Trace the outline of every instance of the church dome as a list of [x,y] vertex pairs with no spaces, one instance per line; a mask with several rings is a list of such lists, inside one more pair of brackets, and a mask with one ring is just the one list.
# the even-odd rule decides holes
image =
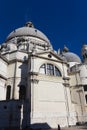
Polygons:
[[74,53],[70,52],[65,52],[67,53],[63,53],[63,57],[68,61],[66,62],[74,62],[81,63],[81,58],[80,60],[79,56]]
[[28,36],[35,37],[40,39],[48,43],[50,43],[50,42],[46,35],[37,29],[33,27],[35,26],[30,22],[27,22],[29,23],[25,23],[27,24],[23,27],[16,29],[10,33],[7,37],[6,42],[10,40],[15,37]]

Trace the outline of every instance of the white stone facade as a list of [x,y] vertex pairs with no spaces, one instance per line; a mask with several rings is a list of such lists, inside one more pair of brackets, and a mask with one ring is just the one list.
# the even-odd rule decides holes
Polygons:
[[[83,63],[76,54],[69,52],[67,47],[57,53],[53,49],[51,44],[47,37],[43,33],[36,29],[34,27],[32,23],[28,22],[25,27],[18,28],[8,35],[6,42],[2,44],[0,54],[0,104],[1,102],[0,108],[1,116],[3,120],[0,120],[1,123],[0,127],[28,127],[26,126],[35,127],[45,127],[57,128],[58,124],[63,127],[66,126],[74,125],[78,122],[85,122],[87,118],[87,78],[86,49],[86,45],[83,46],[82,53],[84,61]],[[18,111],[20,114],[17,115]],[[4,123],[4,119],[5,121],[5,126]]]

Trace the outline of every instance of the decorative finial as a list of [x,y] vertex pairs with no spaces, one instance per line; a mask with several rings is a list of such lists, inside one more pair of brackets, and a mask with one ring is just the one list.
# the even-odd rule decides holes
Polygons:
[[63,52],[69,52],[69,50],[64,44],[64,47]]
[[58,56],[59,55],[61,54],[60,47],[57,52]]
[[32,22],[28,22],[24,25],[27,27],[31,27],[34,28],[34,26]]

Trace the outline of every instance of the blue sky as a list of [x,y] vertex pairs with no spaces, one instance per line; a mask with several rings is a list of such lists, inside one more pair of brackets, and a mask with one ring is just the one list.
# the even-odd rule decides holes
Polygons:
[[56,50],[59,48],[61,48],[62,49],[65,44],[70,50],[71,51],[77,53],[80,57],[81,55],[81,49],[82,45],[84,42],[87,43],[87,0],[0,0],[0,43],[4,42],[8,34],[13,30],[24,25],[27,21],[32,21],[36,28],[40,30],[47,35],[52,44],[54,49]]

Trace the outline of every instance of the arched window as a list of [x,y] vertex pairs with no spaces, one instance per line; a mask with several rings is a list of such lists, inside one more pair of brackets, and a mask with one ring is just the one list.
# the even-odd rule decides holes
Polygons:
[[61,73],[57,67],[55,65],[55,76],[62,76]]
[[11,86],[9,84],[7,87],[6,98],[6,100],[9,100],[10,99],[11,91]]
[[43,64],[40,68],[40,73],[42,74],[46,74],[46,64]]
[[26,95],[26,87],[24,85],[20,85],[19,92],[19,99],[25,99]]
[[47,69],[46,74],[49,75],[54,75],[54,66],[51,64],[47,64],[47,66],[46,64],[47,68],[46,71]]
[[42,74],[44,74],[54,76],[62,76],[60,71],[59,70],[55,65],[47,63],[48,64],[45,64],[41,65],[39,73]]

